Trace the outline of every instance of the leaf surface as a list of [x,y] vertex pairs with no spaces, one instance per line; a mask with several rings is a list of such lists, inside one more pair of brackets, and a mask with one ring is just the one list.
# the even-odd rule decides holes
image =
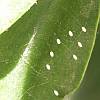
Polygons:
[[88,100],[99,100],[100,96],[100,84],[99,86],[100,82],[99,78],[100,74],[100,69],[99,64],[100,66],[100,60],[99,62],[100,56],[99,57],[100,52],[99,54],[100,48],[99,44],[100,42],[100,22],[99,24],[97,35],[97,37],[94,49],[92,55],[91,59],[90,60],[89,65],[87,70],[83,81],[79,89],[71,96],[70,95],[70,100],[85,100],[83,99]]
[[[2,87],[1,92],[0,99],[7,100],[14,100],[62,100],[66,94],[68,94],[73,91],[77,89],[82,80],[87,67],[88,62],[94,45],[96,34],[99,16],[99,0],[92,1],[94,0],[75,0],[77,1],[69,0],[38,0],[37,6],[35,5],[19,20],[6,32],[0,35],[0,75],[1,79],[0,83]],[[3,92],[7,94],[7,96],[2,96]]]

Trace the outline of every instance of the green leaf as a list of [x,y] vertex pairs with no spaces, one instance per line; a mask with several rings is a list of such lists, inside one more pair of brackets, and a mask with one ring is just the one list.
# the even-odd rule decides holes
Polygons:
[[70,95],[71,99],[69,100],[99,100],[100,96],[100,84],[99,86],[100,82],[99,78],[100,76],[100,66],[99,68],[100,62],[99,60],[100,58],[99,54],[100,50],[100,44],[99,46],[100,40],[100,23],[99,25],[97,35],[97,37],[94,49],[92,55],[91,59],[90,60],[89,65],[87,70],[83,81],[79,89],[71,96]]
[[37,3],[37,0],[0,0],[0,34],[5,31],[7,31],[8,28],[20,18],[23,14],[29,10],[32,6],[33,5]]
[[1,77],[0,84],[0,100],[62,100],[66,94],[68,94],[76,90],[80,84],[86,70],[94,44],[98,24],[99,16],[99,5],[98,0],[93,1],[89,0],[75,0],[77,1],[69,0],[38,0],[37,6],[35,5],[19,20],[6,32],[0,35],[0,79]]

